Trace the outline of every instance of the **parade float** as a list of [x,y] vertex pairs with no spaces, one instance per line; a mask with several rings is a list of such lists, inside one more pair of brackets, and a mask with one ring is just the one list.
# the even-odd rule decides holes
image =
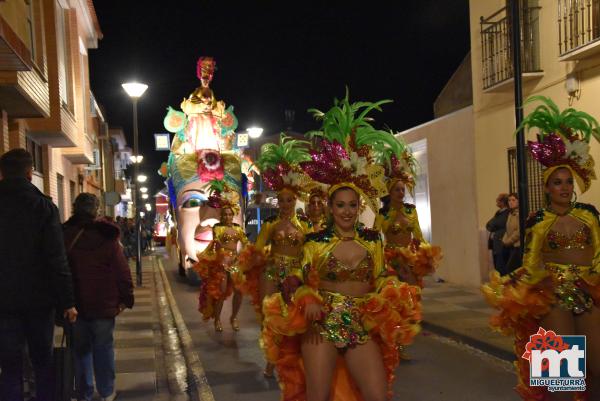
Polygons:
[[[175,224],[169,235],[171,255],[178,257],[180,274],[186,276],[192,281],[197,281],[197,277],[192,267],[197,260],[197,255],[205,249],[212,239],[212,226],[219,221],[220,215],[219,211],[207,204],[209,185],[210,180],[220,180],[232,191],[238,192],[243,200],[247,192],[248,176],[242,172],[249,170],[249,161],[241,155],[241,150],[237,148],[235,131],[238,123],[232,106],[226,107],[224,102],[216,99],[210,86],[216,67],[216,61],[211,57],[200,57],[197,63],[197,74],[200,84],[188,97],[183,99],[179,111],[169,106],[164,122],[165,129],[174,135],[171,145],[168,161],[162,165],[160,172],[166,180],[169,202]],[[234,220],[243,226],[243,216],[239,213]]]

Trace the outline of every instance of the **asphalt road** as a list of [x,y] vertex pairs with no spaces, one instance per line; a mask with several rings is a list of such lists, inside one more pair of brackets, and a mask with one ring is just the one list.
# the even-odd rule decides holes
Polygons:
[[[178,276],[176,267],[169,258],[164,258],[163,263],[177,303],[193,339],[195,348],[200,358],[216,401],[241,400],[279,401],[279,393],[277,381],[263,378],[264,359],[258,345],[258,327],[253,310],[246,299],[243,304],[239,319],[241,330],[237,333],[232,330],[229,323],[231,301],[227,300],[223,309],[222,318],[224,329],[223,333],[215,333],[211,322],[203,322],[197,308],[198,287],[190,285]],[[512,389],[516,381],[511,365],[470,347],[425,331],[420,334],[408,350],[412,360],[402,362],[398,369],[393,400],[428,401],[516,401],[520,399]]]

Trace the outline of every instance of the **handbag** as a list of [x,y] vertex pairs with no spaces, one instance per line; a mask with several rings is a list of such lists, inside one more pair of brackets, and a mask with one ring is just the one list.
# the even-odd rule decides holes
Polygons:
[[70,401],[74,394],[74,354],[72,346],[73,342],[73,326],[66,322],[63,326],[63,333],[60,345],[53,348],[54,375],[55,391],[54,401]]

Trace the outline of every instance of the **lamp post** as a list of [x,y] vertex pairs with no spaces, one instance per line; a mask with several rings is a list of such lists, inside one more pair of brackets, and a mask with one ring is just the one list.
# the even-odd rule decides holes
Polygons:
[[[247,132],[250,138],[255,139],[259,138],[262,134],[263,132],[263,128],[254,126],[247,129]],[[260,203],[256,208],[257,229],[257,233],[261,232],[260,231],[261,225],[261,212]],[[259,193],[262,193],[262,172],[261,172],[259,184]]]
[[[147,85],[135,82],[121,84],[125,91],[132,100],[133,108],[133,123],[134,145],[134,153],[136,156],[136,161],[134,164],[134,176],[137,180],[139,173],[139,162],[141,162],[141,157],[139,154],[138,137],[139,139],[137,112],[137,104],[138,100],[144,93],[148,87]],[[137,184],[133,184],[135,185],[134,197],[133,197],[136,227],[136,282],[137,286],[142,286],[141,254],[141,226],[140,213],[138,210],[138,197]]]

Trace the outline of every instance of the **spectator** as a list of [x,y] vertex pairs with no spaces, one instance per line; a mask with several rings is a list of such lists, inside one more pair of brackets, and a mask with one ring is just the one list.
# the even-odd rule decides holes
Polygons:
[[74,322],[77,318],[71,276],[67,262],[57,207],[30,182],[32,177],[32,155],[21,148],[8,151],[0,157],[0,206],[0,287],[0,399],[4,401],[23,400],[23,349],[26,341],[35,376],[37,401],[49,401],[54,398],[53,363],[52,357],[55,307],[69,321]]
[[520,240],[519,217],[519,199],[517,193],[511,193],[508,197],[509,213],[506,225],[506,231],[502,239],[503,245],[507,248],[508,256],[507,263],[505,269],[505,275],[513,271],[517,268],[521,266],[522,260],[521,255]]
[[98,392],[104,401],[111,401],[117,396],[114,386],[115,374],[114,340],[113,335],[116,316],[126,308],[131,308],[134,303],[133,288],[130,270],[119,241],[119,228],[106,220],[96,220],[99,202],[95,195],[88,193],[80,193],[74,201],[74,215],[64,225],[64,235],[75,286],[76,304],[80,313],[74,328],[75,374],[76,391],[79,400],[91,400],[94,392],[94,377]]
[[508,194],[502,193],[497,196],[496,205],[498,209],[493,217],[486,223],[486,228],[490,233],[488,244],[488,247],[492,252],[495,269],[502,275],[506,274],[505,270],[508,259],[508,250],[503,244],[502,239],[506,230],[506,225],[509,213],[508,204]]

